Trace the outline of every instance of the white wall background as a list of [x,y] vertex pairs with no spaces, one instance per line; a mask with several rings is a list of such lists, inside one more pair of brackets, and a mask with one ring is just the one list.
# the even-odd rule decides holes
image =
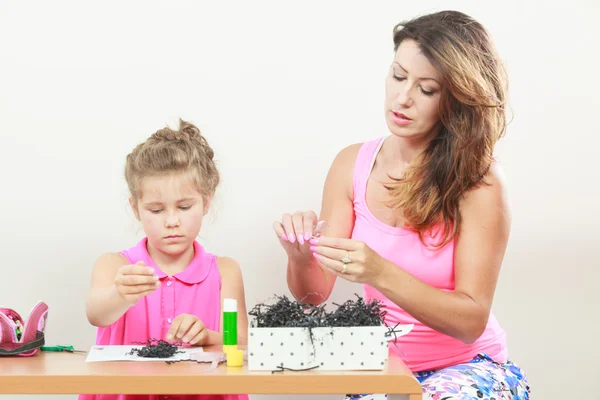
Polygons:
[[[179,116],[197,124],[216,151],[224,179],[209,223],[201,233],[208,250],[236,258],[243,266],[249,308],[275,294],[289,294],[285,282],[285,256],[271,230],[272,221],[288,210],[319,208],[322,185],[333,156],[345,145],[387,134],[382,114],[384,80],[392,55],[391,29],[399,20],[449,7],[469,13],[489,28],[509,68],[514,118],[496,152],[508,177],[514,217],[512,234],[495,301],[495,313],[507,331],[512,358],[526,370],[536,400],[598,398],[598,302],[600,202],[598,152],[600,146],[598,62],[599,4],[593,1],[504,1],[500,4],[474,1],[281,2],[121,1],[0,1],[0,260],[0,303],[26,313],[40,299],[50,304],[48,342],[54,344],[92,344],[95,332],[84,315],[84,301],[92,264],[101,253],[129,248],[142,234],[127,207],[127,194],[122,174],[124,157],[136,144],[167,123],[175,127]],[[332,299],[343,300],[361,288],[339,283]],[[47,396],[69,400],[75,396]]]

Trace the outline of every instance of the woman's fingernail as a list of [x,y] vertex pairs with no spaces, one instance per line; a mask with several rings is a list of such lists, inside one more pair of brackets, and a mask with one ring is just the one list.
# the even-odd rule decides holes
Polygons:
[[173,335],[172,334],[168,334],[167,336],[167,340],[172,340],[173,339]]
[[307,241],[311,238],[311,234],[309,232],[305,232],[304,237],[305,241]]
[[314,238],[310,240],[309,243],[313,245],[317,245],[318,243],[318,239],[316,238]]
[[294,243],[295,242],[295,238],[294,234],[291,234],[290,233],[289,238],[290,243]]
[[284,232],[281,236],[282,239],[286,241],[288,241],[288,238],[286,234]]
[[298,243],[301,245],[305,244],[304,243],[304,239],[302,235],[300,235],[296,238],[298,239]]
[[313,253],[314,252],[316,251],[316,246],[312,246],[311,244],[310,249]]
[[188,337],[184,337],[183,340],[184,343],[186,343],[190,340],[189,339]]

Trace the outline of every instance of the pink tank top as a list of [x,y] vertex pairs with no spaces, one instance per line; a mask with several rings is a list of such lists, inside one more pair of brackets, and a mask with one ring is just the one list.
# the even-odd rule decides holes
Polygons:
[[[220,331],[221,278],[217,264],[215,255],[207,252],[198,242],[194,242],[194,257],[186,269],[170,277],[157,267],[147,251],[147,238],[143,238],[136,246],[121,252],[131,264],[141,261],[155,269],[161,283],[157,290],[141,299],[118,320],[108,327],[98,328],[96,345],[113,345],[134,344],[151,339],[164,339],[174,318],[183,313],[195,315],[212,331]],[[79,400],[157,400],[161,399],[190,400],[248,400],[248,395],[80,395]]]
[[[358,153],[353,178],[355,223],[351,238],[364,242],[381,256],[397,265],[420,280],[441,290],[450,291],[454,290],[454,240],[439,250],[431,250],[422,244],[417,233],[407,229],[390,226],[377,219],[368,208],[366,202],[366,192],[367,182],[384,138],[364,143]],[[430,370],[470,361],[479,353],[485,353],[499,363],[507,360],[506,336],[493,314],[490,315],[487,327],[479,339],[469,345],[432,329],[417,320],[388,299],[376,289],[368,285],[364,285],[365,300],[378,299],[383,303],[386,313],[386,325],[393,326],[397,324],[414,324],[414,329],[406,335],[399,338],[395,345],[390,341],[390,348],[398,354],[413,372]]]

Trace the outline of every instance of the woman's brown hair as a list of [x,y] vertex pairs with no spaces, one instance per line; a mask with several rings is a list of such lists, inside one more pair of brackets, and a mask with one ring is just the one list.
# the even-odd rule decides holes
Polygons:
[[405,40],[412,40],[416,42],[423,54],[442,76],[442,93],[440,103],[440,131],[425,150],[406,171],[404,177],[388,187],[392,198],[391,207],[402,210],[409,227],[419,232],[422,241],[426,231],[439,225],[443,230],[441,240],[435,247],[442,247],[451,241],[460,230],[461,220],[459,209],[460,200],[466,192],[482,183],[490,168],[495,144],[505,134],[506,120],[505,109],[508,86],[505,68],[486,29],[471,17],[456,11],[443,11],[419,17],[397,25],[393,32],[394,51]]

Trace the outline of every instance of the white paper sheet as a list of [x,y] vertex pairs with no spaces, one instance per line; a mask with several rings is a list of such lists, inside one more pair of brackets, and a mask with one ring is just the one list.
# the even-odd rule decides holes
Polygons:
[[204,352],[201,347],[189,347],[179,348],[178,350],[184,353],[175,353],[172,357],[166,358],[149,358],[141,357],[136,354],[130,355],[129,354],[133,348],[140,348],[143,346],[135,345],[97,345],[91,347],[86,358],[86,362],[98,362],[121,361],[150,362],[148,361],[174,361],[189,360],[192,354]]

